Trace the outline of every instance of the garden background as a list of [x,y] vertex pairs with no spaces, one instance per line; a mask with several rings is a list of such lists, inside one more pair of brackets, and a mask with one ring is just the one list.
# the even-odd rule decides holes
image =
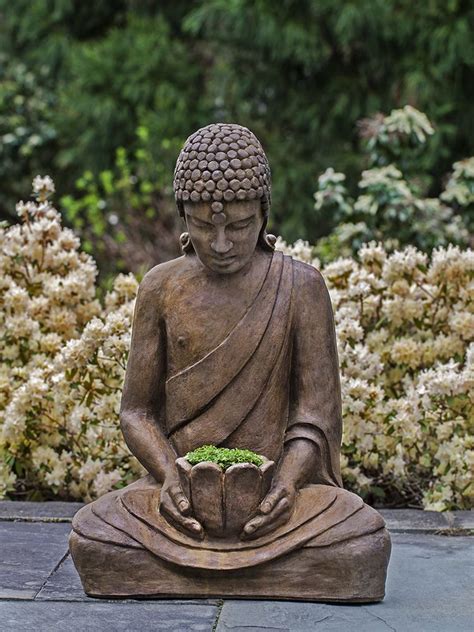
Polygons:
[[342,377],[345,430],[342,461],[345,484],[373,504],[423,507],[438,510],[473,506],[474,277],[473,229],[474,221],[474,13],[470,2],[433,0],[416,6],[406,1],[219,0],[160,2],[153,0],[35,0],[0,1],[0,269],[0,430],[0,494],[23,499],[90,499],[137,478],[143,470],[125,446],[119,429],[118,410],[137,284],[149,267],[179,254],[179,223],[172,196],[172,172],[180,147],[190,132],[212,121],[232,121],[248,126],[261,139],[273,171],[273,199],[270,230],[280,236],[278,247],[321,269],[329,286],[335,312]]

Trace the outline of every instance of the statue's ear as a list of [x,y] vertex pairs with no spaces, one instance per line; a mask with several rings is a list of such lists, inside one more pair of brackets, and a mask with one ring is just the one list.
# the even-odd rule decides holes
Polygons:
[[272,253],[275,249],[275,245],[277,238],[275,235],[271,234],[267,234],[265,230],[263,230],[260,235],[259,240],[259,244],[266,250],[272,251]]
[[259,236],[258,240],[258,244],[265,250],[273,252],[275,249],[275,244],[277,239],[275,235],[269,234],[266,231],[267,218],[268,217],[264,216],[264,220]]
[[261,210],[263,217],[263,222],[261,230],[259,235],[258,244],[265,250],[269,250],[273,252],[275,249],[275,245],[277,238],[271,234],[267,234],[266,229],[268,219],[269,209],[269,203],[267,198],[263,197],[261,200]]
[[190,254],[194,252],[194,248],[192,244],[190,236],[188,232],[183,232],[180,236],[180,243],[183,254]]
[[[189,254],[194,253],[194,247],[193,247],[189,233],[188,234],[187,230],[181,234],[179,238],[181,249],[184,254]],[[180,217],[187,229],[187,224],[186,215],[183,202],[178,200],[177,206]]]

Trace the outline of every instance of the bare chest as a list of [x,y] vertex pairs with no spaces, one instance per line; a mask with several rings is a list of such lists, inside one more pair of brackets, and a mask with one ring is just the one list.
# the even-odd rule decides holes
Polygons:
[[243,316],[249,307],[254,297],[255,288],[246,288],[218,286],[196,282],[188,283],[175,287],[168,303],[165,316],[167,347],[167,374],[171,375],[198,361],[223,341]]

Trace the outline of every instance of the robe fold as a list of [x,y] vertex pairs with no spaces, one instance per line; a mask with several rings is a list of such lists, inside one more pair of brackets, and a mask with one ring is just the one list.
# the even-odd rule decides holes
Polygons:
[[338,488],[320,485],[311,485],[301,490],[295,509],[289,521],[274,531],[255,540],[239,541],[207,537],[202,541],[194,539],[175,529],[157,510],[160,486],[149,476],[129,486],[125,493],[111,492],[83,510],[73,519],[73,530],[83,537],[99,541],[107,534],[108,541],[119,546],[141,546],[165,561],[181,567],[204,569],[234,570],[252,567],[268,562],[303,546],[311,548],[325,547],[338,542],[374,533],[384,528],[384,522],[380,514],[368,506],[356,495]]

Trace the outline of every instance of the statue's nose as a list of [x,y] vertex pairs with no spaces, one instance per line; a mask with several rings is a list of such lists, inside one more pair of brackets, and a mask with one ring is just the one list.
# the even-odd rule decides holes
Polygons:
[[211,248],[214,252],[218,254],[223,255],[227,253],[231,250],[233,246],[233,242],[227,239],[224,230],[218,230],[216,237],[211,244]]

